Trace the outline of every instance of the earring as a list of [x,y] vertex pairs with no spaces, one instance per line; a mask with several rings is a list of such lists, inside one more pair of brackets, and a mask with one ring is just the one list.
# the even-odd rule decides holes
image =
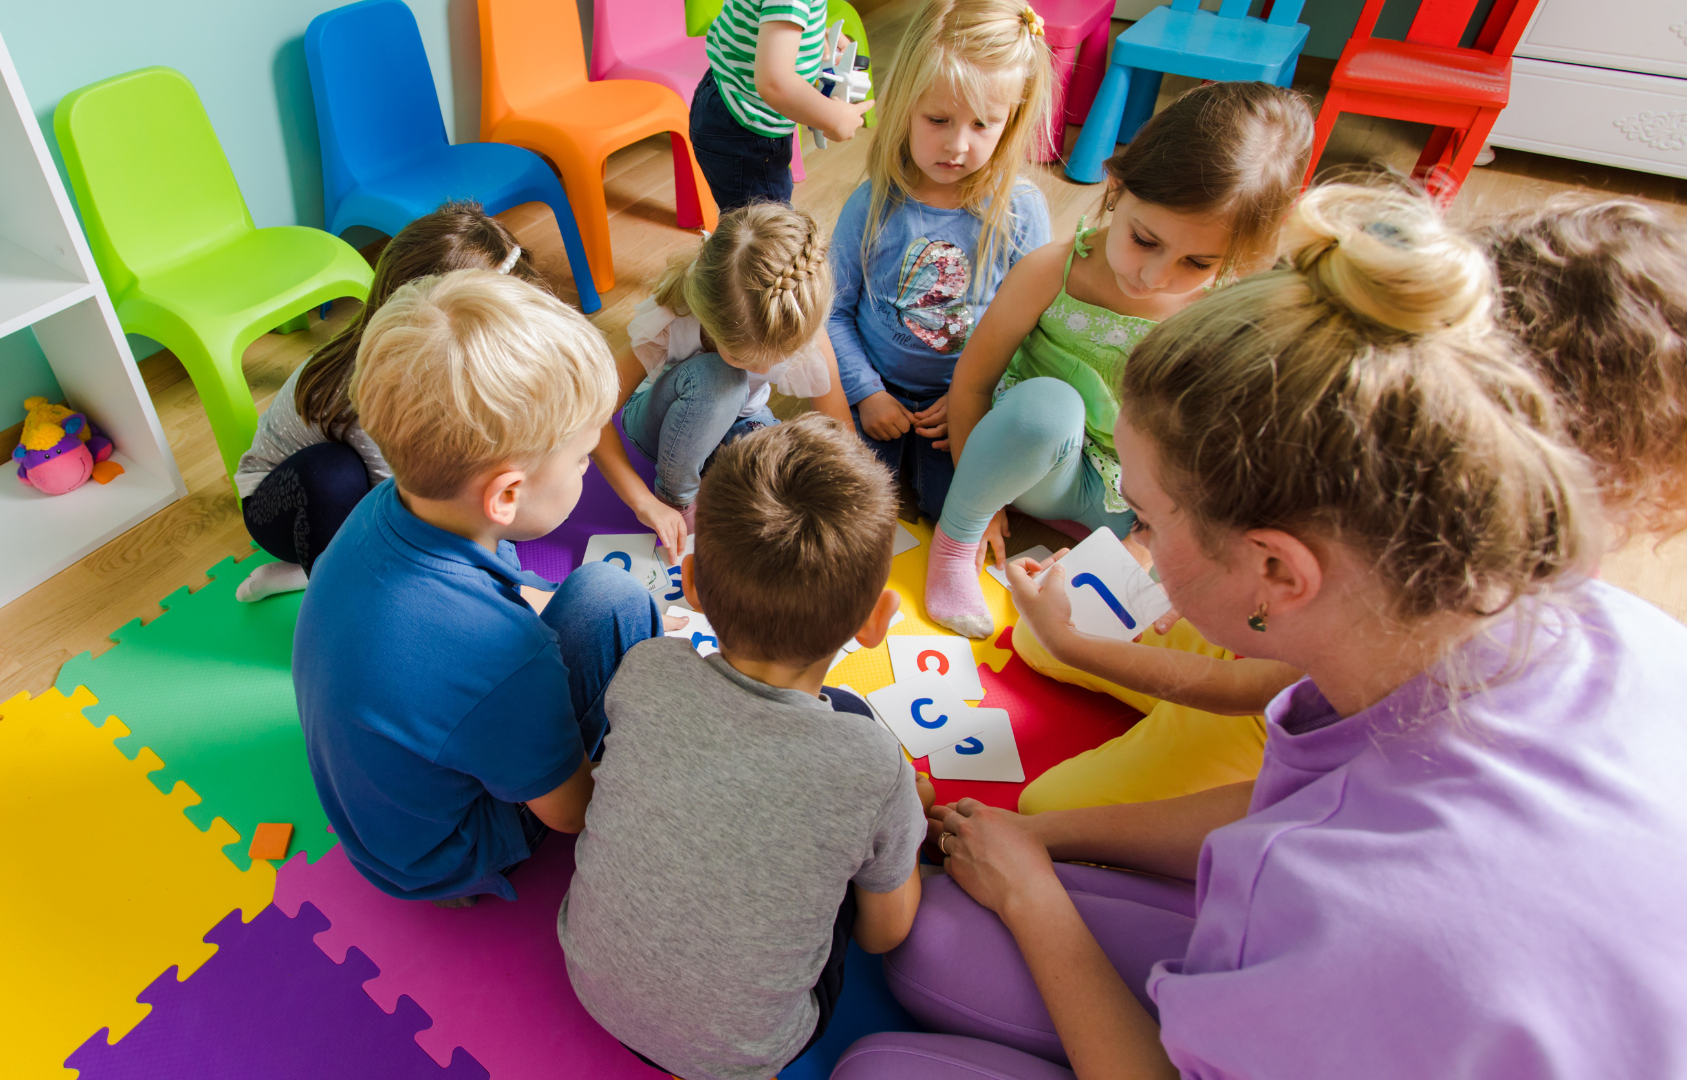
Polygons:
[[1264,632],[1268,629],[1266,617],[1268,609],[1268,605],[1262,601],[1257,610],[1246,620],[1249,628],[1257,632]]

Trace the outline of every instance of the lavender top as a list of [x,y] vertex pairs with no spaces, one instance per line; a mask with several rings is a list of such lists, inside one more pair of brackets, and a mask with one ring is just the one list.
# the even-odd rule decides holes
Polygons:
[[[1646,1078],[1687,1075],[1687,662],[1687,629],[1645,602],[1595,581],[1551,606],[1526,605],[1539,618],[1526,659],[1457,703],[1428,677],[1419,677],[1369,709],[1341,720],[1309,679],[1288,688],[1269,706],[1266,753],[1248,817],[1209,835],[1199,862],[1196,927],[1186,957],[1157,964],[1148,986],[1161,1011],[1163,1043],[1185,1077],[1410,1078]],[[1492,673],[1504,664],[1506,641],[1466,652]]]

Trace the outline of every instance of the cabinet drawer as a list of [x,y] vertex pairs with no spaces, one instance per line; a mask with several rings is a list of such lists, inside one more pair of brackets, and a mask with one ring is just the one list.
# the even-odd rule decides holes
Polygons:
[[1543,0],[1516,50],[1516,56],[1554,60],[1618,70],[1687,77],[1687,7],[1677,0]]
[[1500,115],[1489,139],[1490,144],[1676,176],[1687,176],[1687,80],[1610,71],[1518,57],[1514,62],[1510,104]]

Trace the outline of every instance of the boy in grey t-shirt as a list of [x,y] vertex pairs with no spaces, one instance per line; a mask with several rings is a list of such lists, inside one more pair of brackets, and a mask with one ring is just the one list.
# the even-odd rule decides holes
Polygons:
[[881,642],[900,601],[888,582],[897,502],[888,474],[851,431],[817,414],[755,433],[720,452],[699,494],[696,551],[682,565],[686,597],[710,617],[721,651],[704,660],[682,639],[653,639],[629,650],[605,696],[610,728],[576,854],[577,870],[557,920],[573,988],[594,1019],[648,1062],[687,1080],[767,1080],[822,1034],[841,988],[844,950],[851,935],[869,953],[894,949],[910,929],[921,892],[916,862],[932,791],[914,775],[896,740],[858,700],[821,685],[830,659],[851,635],[869,647]]

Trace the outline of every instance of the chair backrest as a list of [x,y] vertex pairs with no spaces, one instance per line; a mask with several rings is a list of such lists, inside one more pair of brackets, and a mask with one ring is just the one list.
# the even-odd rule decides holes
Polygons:
[[322,149],[326,198],[330,219],[337,204],[358,183],[389,173],[449,143],[429,63],[415,19],[403,0],[364,0],[317,15],[307,28],[304,42]]
[[[1479,0],[1422,0],[1404,40],[1408,43],[1441,47],[1457,47],[1465,33]],[[1495,0],[1475,40],[1474,49],[1509,58],[1540,0]],[[1367,0],[1353,34],[1354,38],[1371,37],[1386,0]]]
[[694,37],[704,36],[715,18],[719,15],[723,7],[723,0],[685,0],[685,22],[687,35]]
[[184,74],[166,67],[150,67],[107,79],[66,94],[54,111],[54,128],[94,257],[110,291],[116,296],[131,287],[139,276],[168,267],[256,228],[199,95]]
[[587,81],[583,36],[575,3],[562,0],[478,0],[482,69],[482,138],[512,112],[520,112],[556,94]]
[[595,0],[589,75],[592,80],[604,79],[617,62],[648,54],[686,37],[684,0]]

